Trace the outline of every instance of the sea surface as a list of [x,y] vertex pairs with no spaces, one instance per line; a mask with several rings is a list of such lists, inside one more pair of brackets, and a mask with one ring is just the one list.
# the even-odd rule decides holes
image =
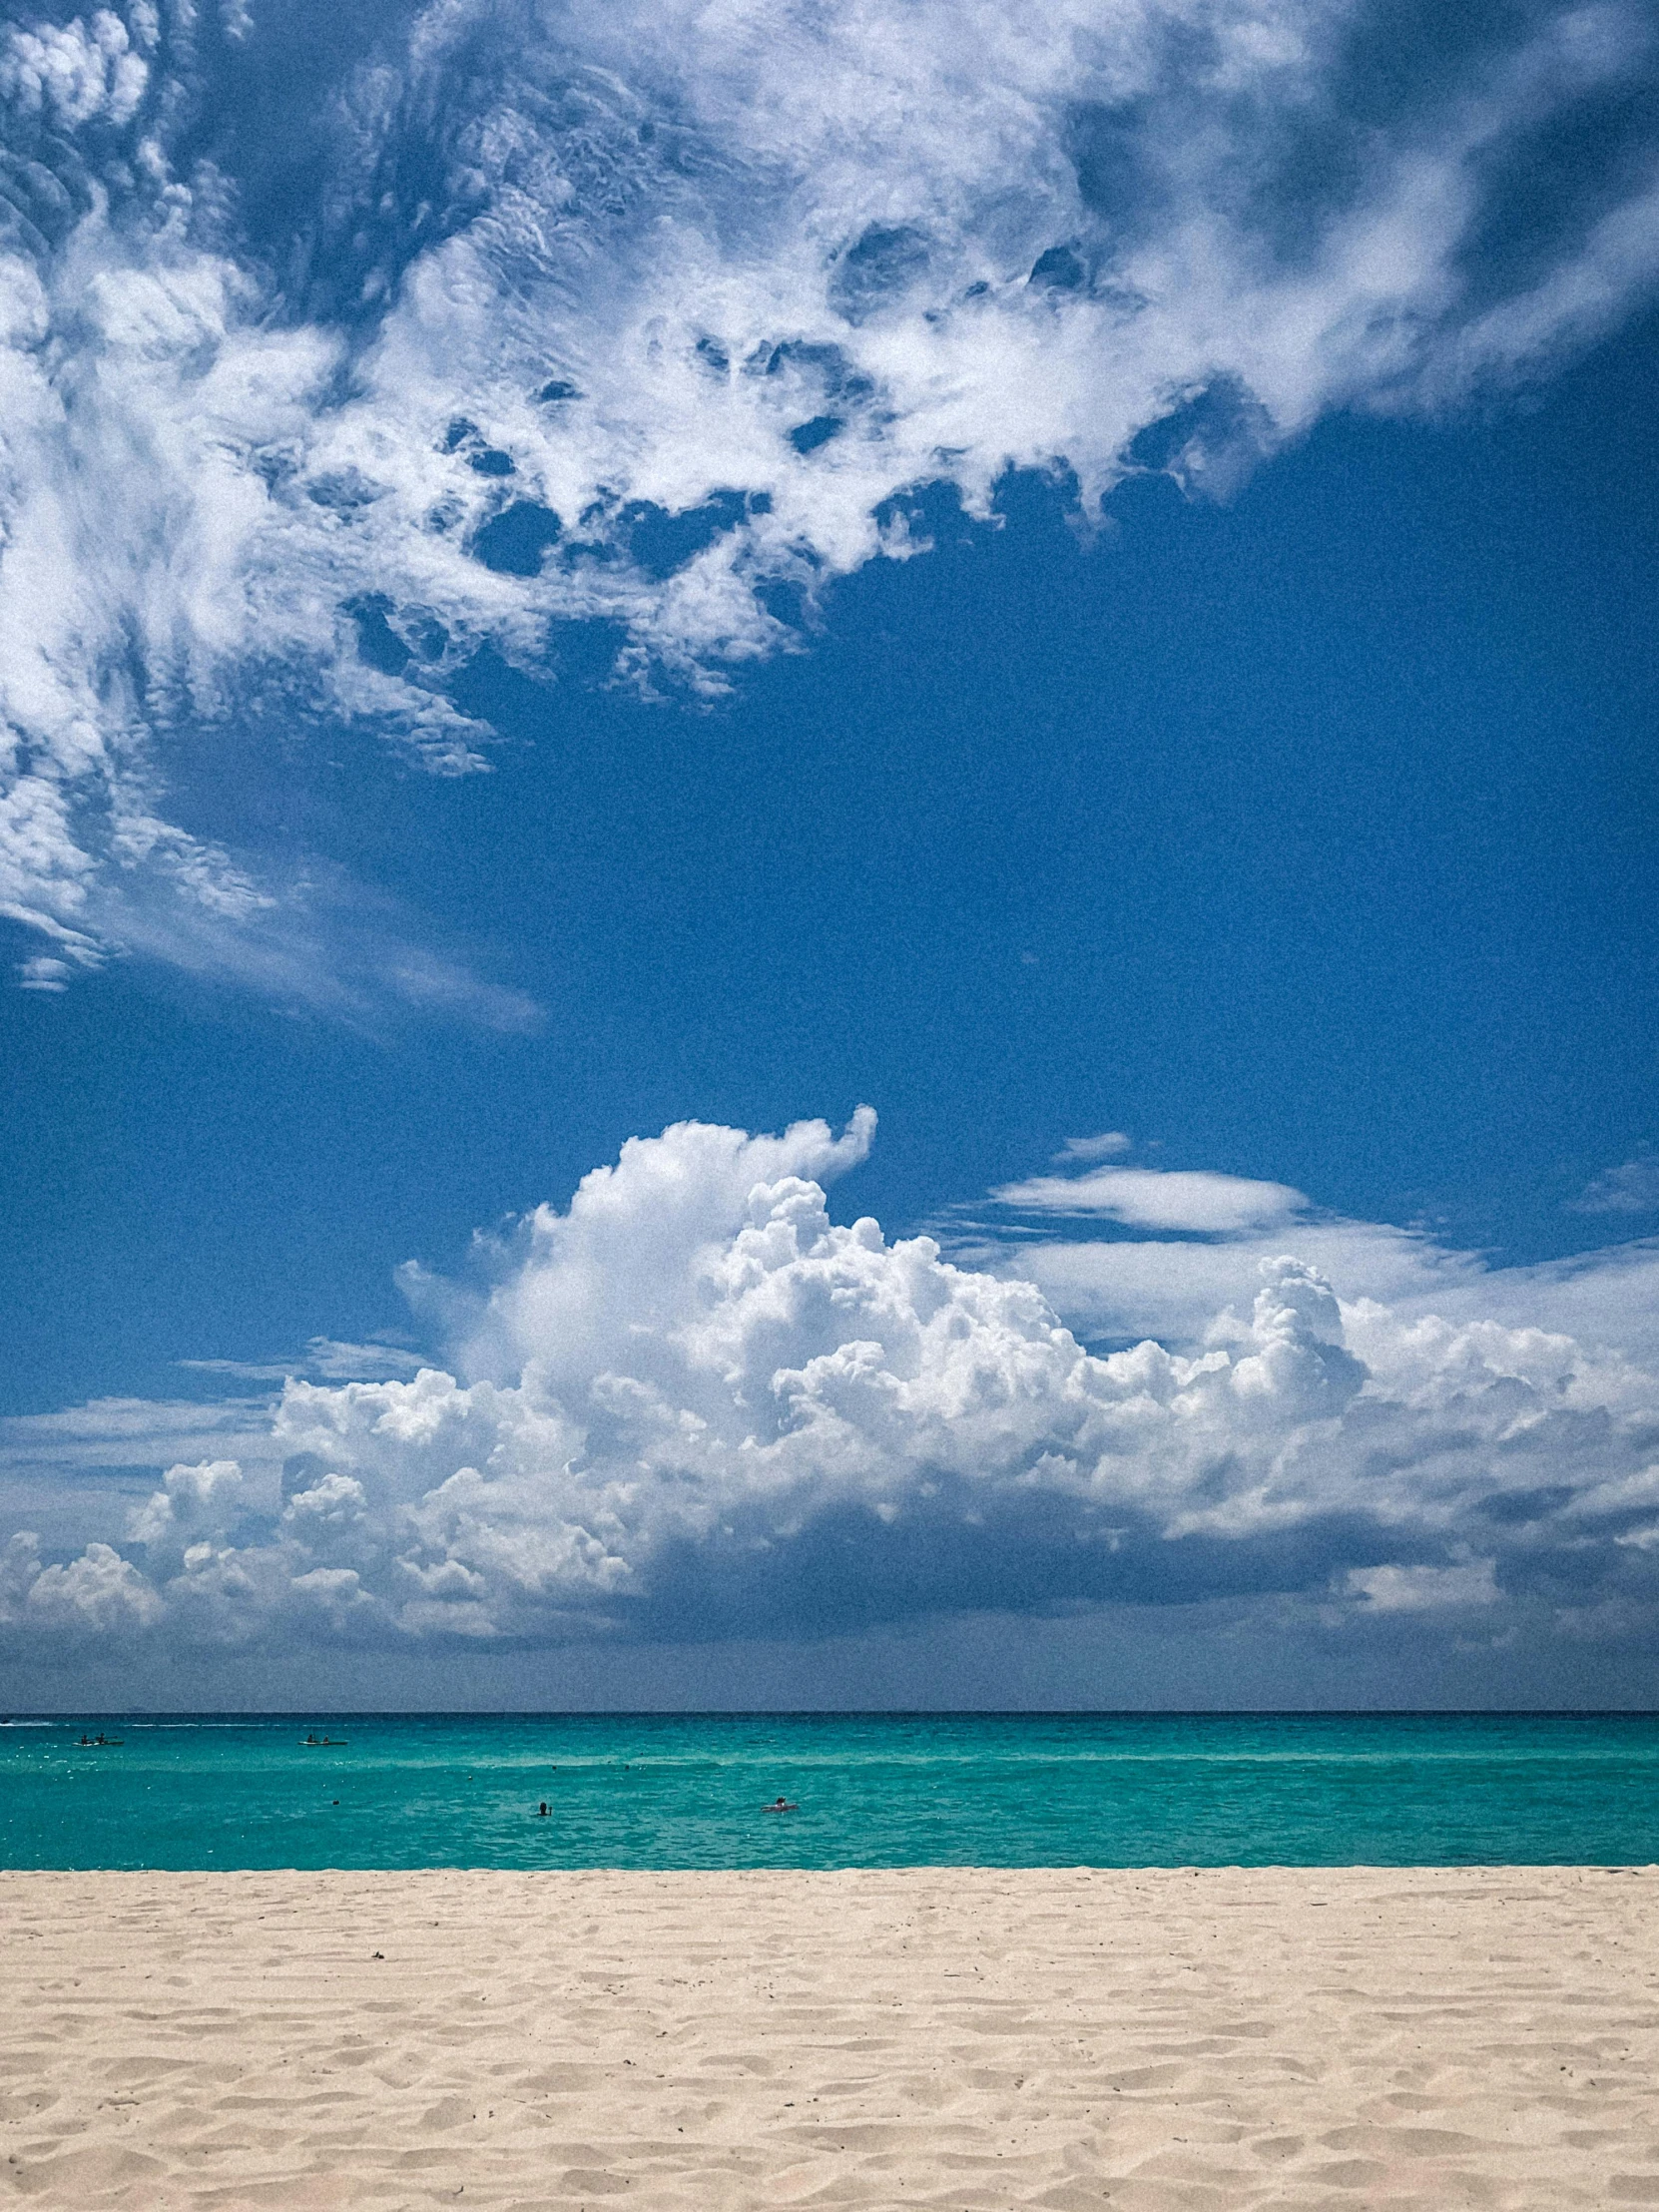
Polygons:
[[[102,1717],[0,1721],[0,1866],[61,1869],[751,1868],[1145,1866],[1659,1862],[1659,1715],[429,1716],[362,1715]],[[779,1816],[764,1809],[782,1794],[799,1809]]]

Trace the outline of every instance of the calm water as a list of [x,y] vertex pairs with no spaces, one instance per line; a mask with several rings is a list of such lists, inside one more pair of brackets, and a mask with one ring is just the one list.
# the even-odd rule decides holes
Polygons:
[[[0,1724],[0,1865],[17,1868],[776,1867],[1299,1864],[1659,1861],[1659,1716],[1001,1716],[600,1717],[301,1715]],[[783,1791],[801,1810],[781,1819],[761,1809]],[[121,1744],[82,1750],[76,1739],[102,1730]],[[307,1728],[346,1742],[307,1749]]]

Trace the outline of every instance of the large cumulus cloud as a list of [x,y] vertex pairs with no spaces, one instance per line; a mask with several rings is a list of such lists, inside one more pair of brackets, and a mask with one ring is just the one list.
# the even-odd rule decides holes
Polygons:
[[807,1634],[950,1609],[1297,1594],[1333,1617],[1414,1614],[1488,1622],[1519,1606],[1569,1624],[1646,1617],[1659,1538],[1659,1375],[1623,1356],[1541,1328],[1398,1314],[1369,1298],[1349,1302],[1293,1251],[1257,1263],[1254,1299],[1216,1315],[1203,1342],[1177,1352],[1151,1340],[1102,1357],[1087,1351],[1031,1283],[949,1263],[926,1236],[889,1242],[872,1219],[832,1224],[823,1187],[868,1149],[874,1116],[861,1111],[840,1137],[812,1122],[773,1138],[687,1122],[585,1178],[566,1213],[540,1208],[484,1253],[485,1280],[466,1289],[409,1270],[408,1292],[449,1339],[449,1363],[398,1381],[286,1383],[265,1455],[176,1464],[125,1523],[72,1557],[48,1559],[27,1533],[8,1552],[0,1613],[14,1637],[143,1636],[214,1642],[320,1636],[374,1644]]
[[1360,0],[964,0],[623,4],[474,0],[341,12],[317,41],[284,9],[135,0],[0,28],[0,908],[41,933],[24,981],[53,990],[119,943],[325,1001],[372,989],[513,1026],[529,1010],[411,947],[316,873],[280,875],[195,827],[177,736],[218,731],[273,749],[312,718],[364,724],[443,776],[485,767],[492,735],[457,701],[457,678],[484,646],[541,678],[568,623],[602,618],[640,681],[717,689],[735,666],[797,642],[826,583],[874,557],[918,550],[917,487],[943,483],[980,516],[1010,465],[1068,473],[1084,515],[1128,467],[1166,467],[1191,489],[1221,490],[1332,406],[1431,409],[1539,370],[1623,313],[1659,269],[1651,13],[1617,0],[1418,18]]

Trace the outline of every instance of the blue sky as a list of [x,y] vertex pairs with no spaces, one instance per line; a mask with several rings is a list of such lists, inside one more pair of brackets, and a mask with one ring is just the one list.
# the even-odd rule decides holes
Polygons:
[[14,1701],[516,1703],[1642,1703],[1659,1693],[1659,1201],[1653,900],[1659,45],[1642,9],[1060,5],[1012,14],[890,5],[675,13],[675,39],[629,8],[260,8],[10,9],[0,19],[9,285],[0,564],[0,887],[19,987],[0,998],[6,1068],[0,1625]]

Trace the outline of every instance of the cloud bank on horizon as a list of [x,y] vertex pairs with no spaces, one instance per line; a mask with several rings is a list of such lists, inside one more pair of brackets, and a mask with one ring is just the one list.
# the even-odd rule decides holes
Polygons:
[[1193,492],[1225,492],[1331,408],[1432,411],[1542,373],[1649,296],[1659,265],[1659,169],[1642,121],[1659,69],[1651,11],[1615,0],[1421,20],[1357,0],[1041,0],[1017,11],[934,0],[571,6],[548,0],[460,0],[349,11],[313,40],[274,6],[131,0],[125,6],[15,14],[0,46],[0,911],[36,934],[22,981],[52,991],[122,947],[347,1011],[373,995],[522,1028],[536,1009],[416,945],[407,926],[344,883],[228,848],[196,821],[192,780],[216,737],[276,752],[309,727],[362,726],[443,777],[487,767],[491,734],[456,700],[457,680],[482,651],[546,678],[569,624],[610,624],[625,674],[710,694],[745,663],[798,644],[827,585],[872,559],[922,548],[917,490],[943,484],[981,518],[1010,467],[1067,474],[1086,518],[1127,469],[1162,467]]
[[[290,1381],[263,1425],[242,1398],[200,1423],[208,1454],[178,1464],[107,1533],[55,1557],[25,1530],[0,1555],[0,1637],[15,1650],[346,1646],[386,1649],[824,1635],[962,1609],[1039,1611],[1096,1603],[1295,1602],[1329,1626],[1406,1614],[1454,1633],[1620,1639],[1650,1631],[1659,1605],[1659,1348],[1552,1328],[1545,1272],[1493,1276],[1396,1231],[1326,1222],[1327,1248],[1363,1281],[1386,1246],[1397,1302],[1339,1292],[1300,1251],[1323,1225],[1304,1215],[1179,1249],[1217,1255],[1243,1289],[1190,1339],[1092,1353],[1029,1277],[1027,1248],[1004,1247],[996,1267],[954,1265],[927,1236],[888,1242],[873,1219],[831,1224],[824,1186],[866,1156],[875,1116],[862,1108],[838,1138],[821,1121],[772,1137],[682,1122],[585,1177],[565,1213],[543,1206],[480,1251],[473,1287],[405,1270],[409,1300],[446,1342],[446,1366],[386,1374],[385,1347],[313,1346],[319,1375],[356,1350],[383,1381]],[[133,1460],[114,1407],[59,1440]],[[1214,1190],[1200,1190],[1184,1225],[1174,1190],[1157,1226],[1214,1236]],[[1641,1273],[1650,1314],[1655,1253],[1642,1246],[1580,1264]],[[1153,1267],[1169,1244],[1078,1245]],[[161,1407],[159,1427],[188,1430],[189,1407]]]

